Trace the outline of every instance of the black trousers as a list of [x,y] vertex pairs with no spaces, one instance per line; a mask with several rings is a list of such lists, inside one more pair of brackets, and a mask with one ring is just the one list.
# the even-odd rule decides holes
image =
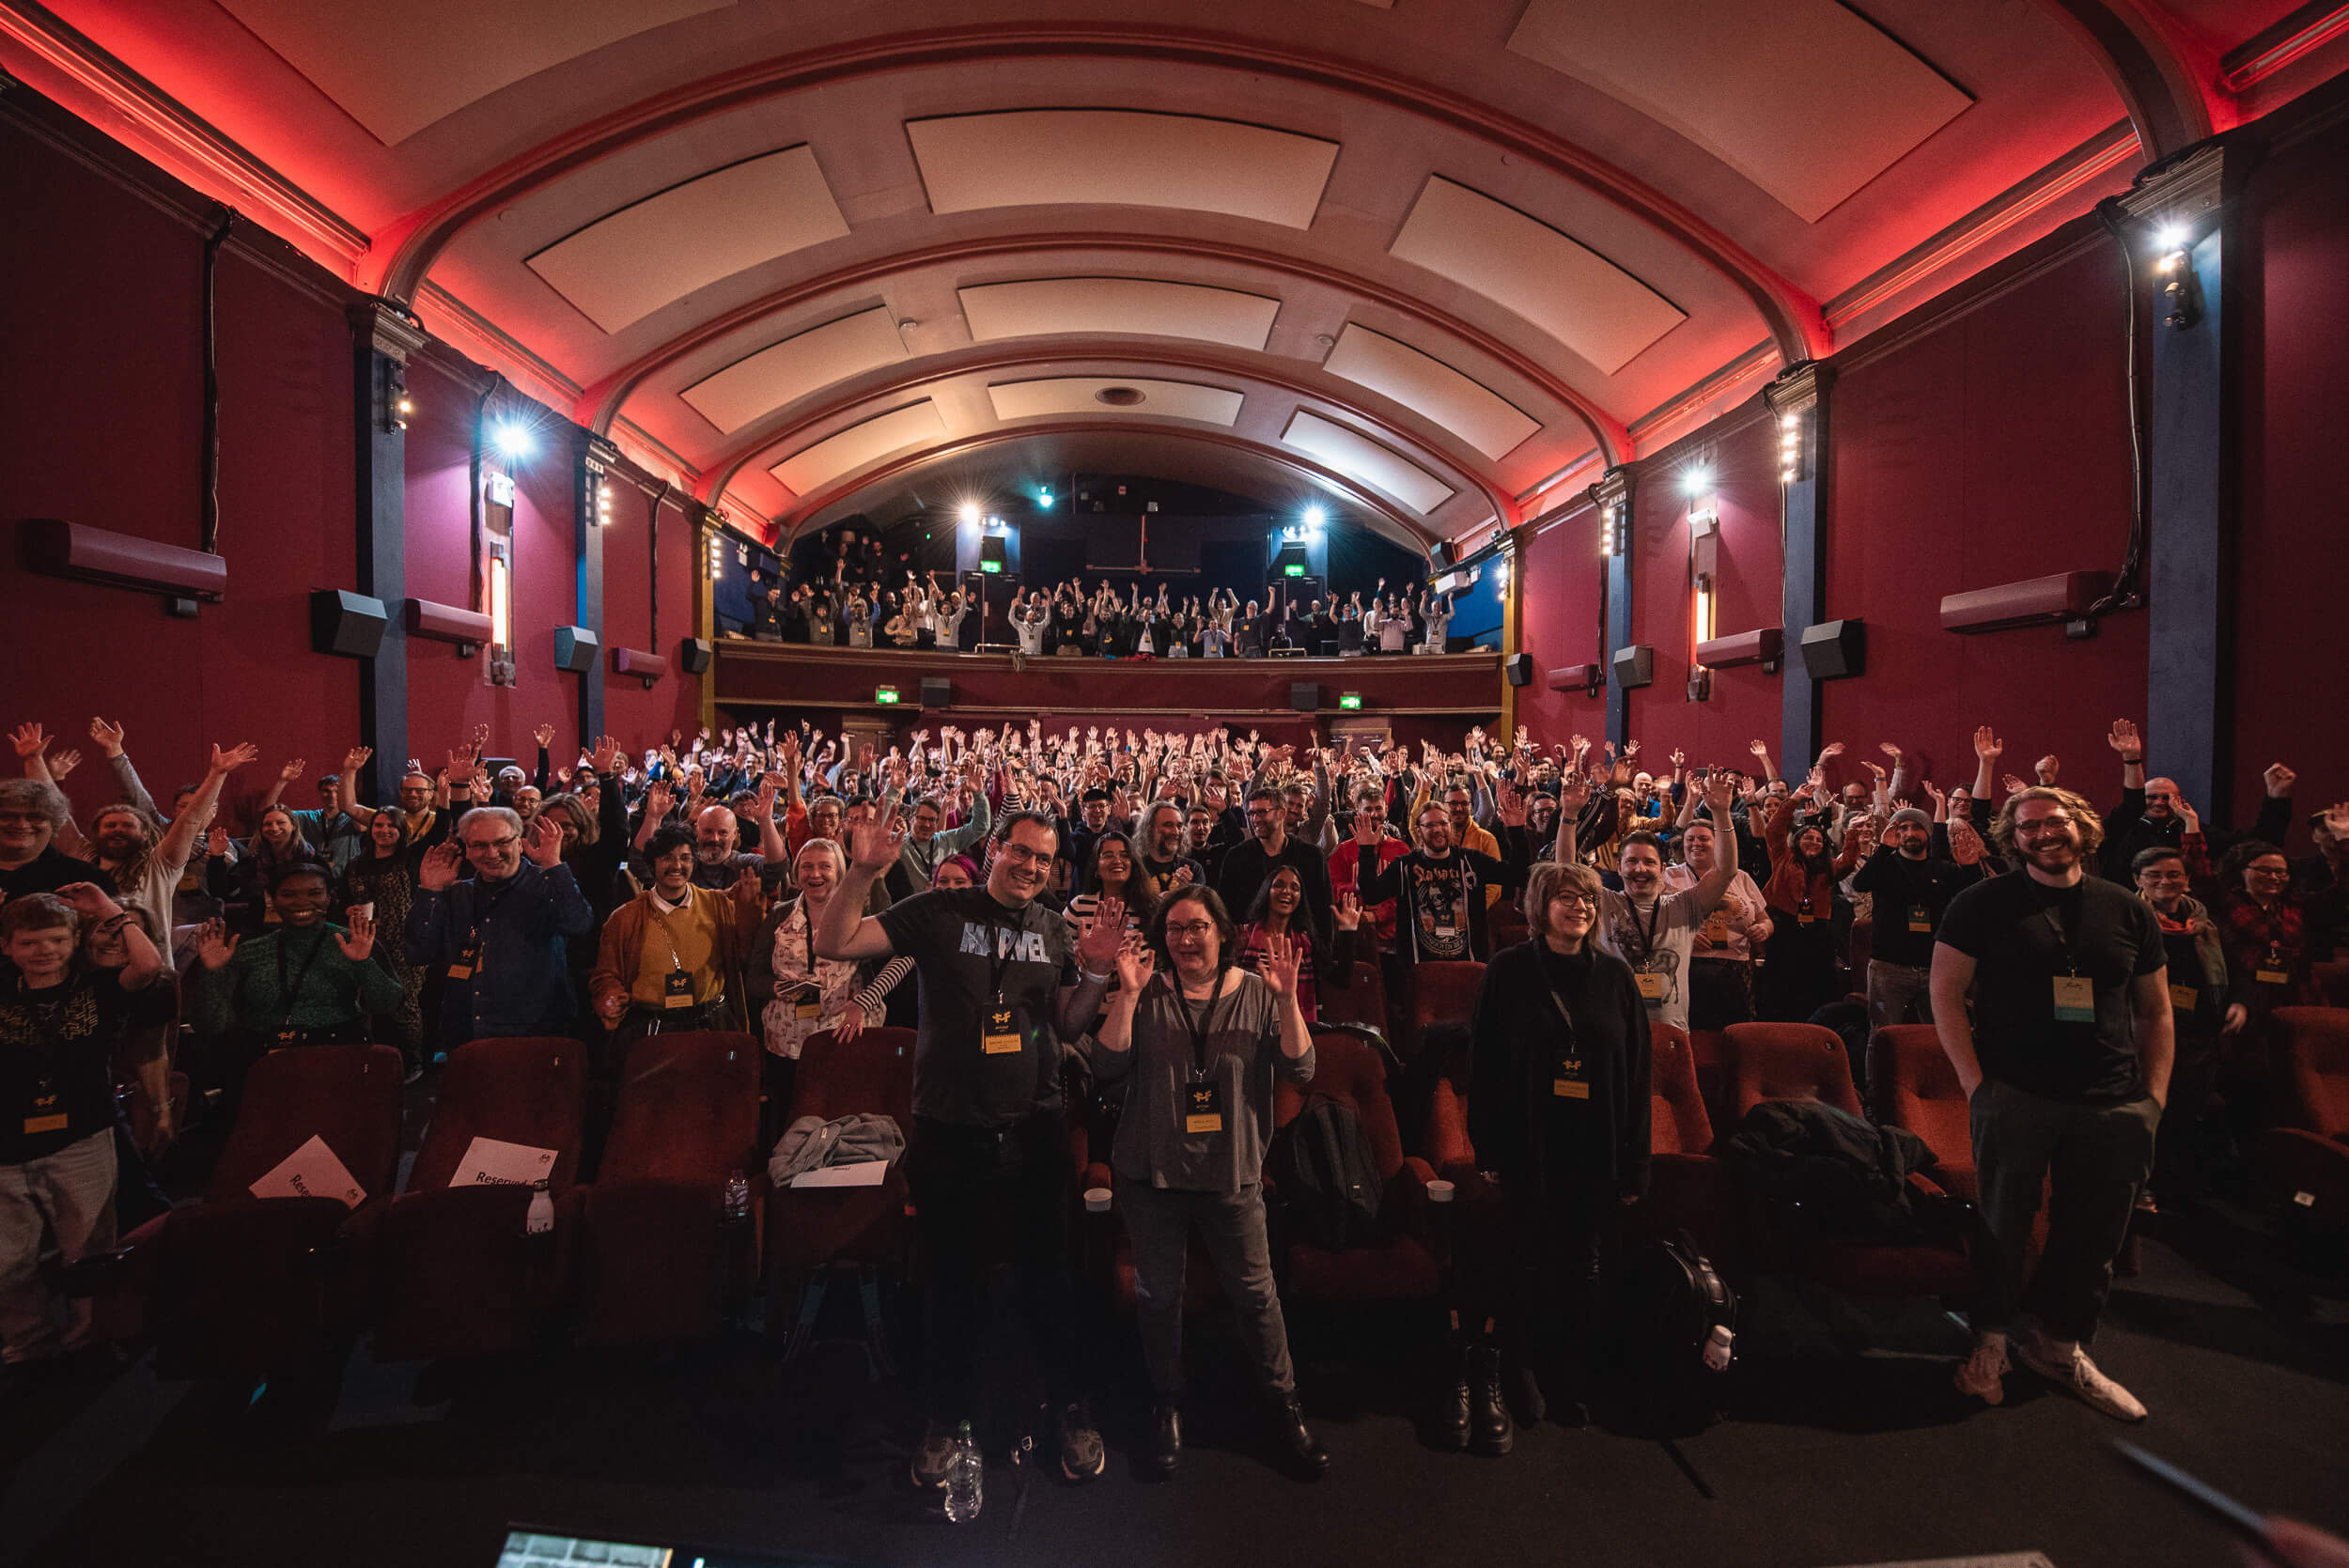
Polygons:
[[988,1275],[991,1243],[1007,1248],[1014,1266],[1020,1309],[1053,1405],[1081,1398],[1080,1361],[1074,1343],[1073,1283],[1067,1260],[1067,1225],[1073,1172],[1065,1122],[1057,1112],[1040,1112],[1003,1129],[970,1127],[916,1117],[905,1167],[927,1265],[926,1348],[927,1410],[932,1418],[954,1422],[972,1416],[988,1313]]
[[1533,1370],[1551,1394],[1586,1400],[1595,1374],[1603,1316],[1603,1262],[1615,1200],[1610,1184],[1588,1179],[1551,1179],[1546,1188],[1521,1177],[1504,1179],[1501,1235],[1508,1251],[1499,1274],[1501,1290],[1501,1328],[1504,1350],[1517,1361]]

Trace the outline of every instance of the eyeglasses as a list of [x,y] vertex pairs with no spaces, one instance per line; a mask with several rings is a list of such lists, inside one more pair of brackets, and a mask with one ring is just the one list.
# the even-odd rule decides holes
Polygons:
[[1018,866],[1050,862],[1053,857],[1052,852],[1036,850],[1024,846],[1009,843],[998,845],[997,857]]
[[1595,901],[1585,894],[1578,893],[1562,893],[1551,895],[1550,903],[1564,906],[1568,908],[1591,908],[1595,907]]
[[1216,926],[1209,920],[1168,924],[1165,928],[1166,935],[1170,938],[1199,939],[1216,930]]
[[475,852],[503,850],[519,843],[518,836],[508,835],[490,840],[479,841],[467,841],[465,846],[469,852]]
[[2251,875],[2264,878],[2274,879],[2286,877],[2289,874],[2289,867],[2275,867],[2254,864],[2246,868]]

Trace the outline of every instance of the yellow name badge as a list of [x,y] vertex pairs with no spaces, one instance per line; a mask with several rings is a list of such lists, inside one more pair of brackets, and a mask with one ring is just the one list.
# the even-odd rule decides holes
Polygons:
[[28,1117],[23,1120],[23,1132],[26,1136],[65,1130],[69,1126],[70,1118],[66,1114],[59,1113],[50,1115]]
[[1639,972],[1635,976],[1640,996],[1648,1001],[1661,1001],[1664,996],[1663,974],[1655,972]]
[[1015,1009],[1004,1007],[988,1010],[984,1015],[981,1043],[983,1055],[1019,1054],[1024,1042],[1018,1027]]
[[2255,979],[2261,984],[2280,986],[2289,984],[2289,975],[2285,971],[2269,969],[2255,970]]
[[691,1007],[693,1003],[692,976],[683,970],[672,970],[664,978],[663,1008],[672,1010]]
[[1907,916],[1907,928],[1910,932],[1930,934],[1934,929],[1929,908],[1925,907],[1911,907]]
[[799,1019],[809,1020],[817,1019],[820,1015],[820,1003],[814,1001],[802,1001],[796,1004],[795,1015]]
[[2170,984],[2168,988],[2174,1011],[2190,1012],[2196,1007],[2198,1000],[2198,988],[2188,986]]
[[1558,1078],[1553,1079],[1553,1096],[1588,1101],[1591,1095],[1591,1087],[1589,1083],[1577,1079]]
[[2052,976],[2054,1015],[2058,1021],[2076,1022],[2093,1022],[2095,1017],[2092,981],[2087,977],[2068,975]]
[[1718,947],[1726,946],[1730,938],[1730,927],[1726,917],[1716,915],[1706,921],[1702,929],[1703,939],[1708,945]]
[[478,966],[478,948],[469,947],[457,955],[446,970],[447,979],[461,981],[472,979]]
[[1210,1084],[1190,1084],[1186,1088],[1185,1131],[1187,1135],[1204,1135],[1220,1134],[1223,1129],[1223,1119],[1221,1112],[1220,1085]]

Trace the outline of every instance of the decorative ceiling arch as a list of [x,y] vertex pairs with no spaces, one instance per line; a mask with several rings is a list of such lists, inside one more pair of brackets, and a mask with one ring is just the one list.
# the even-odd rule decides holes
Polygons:
[[[902,455],[853,474],[801,497],[786,515],[776,517],[777,547],[784,547],[811,520],[851,498],[923,468],[1002,445],[1067,436],[1093,436],[1103,432],[1097,421],[1061,421],[1039,424],[1024,424],[975,434]],[[1329,490],[1383,532],[1428,556],[1439,537],[1377,494],[1299,453],[1206,426],[1157,425],[1148,427],[1149,436],[1184,443],[1204,444],[1240,453]],[[723,491],[712,488],[704,504],[718,507],[723,502]]]
[[707,464],[707,501],[722,496],[738,473],[754,459],[869,403],[886,403],[920,389],[961,376],[1045,366],[1123,365],[1154,372],[1171,369],[1267,384],[1339,410],[1385,444],[1397,447],[1465,483],[1464,489],[1481,493],[1496,516],[1514,523],[1519,513],[1514,495],[1486,463],[1465,450],[1439,444],[1331,390],[1346,385],[1341,378],[1327,377],[1330,386],[1280,368],[1278,356],[1215,351],[1196,343],[1128,351],[1065,340],[1020,339],[1000,344],[984,344],[889,367],[883,376],[854,379],[838,396],[744,441]]
[[599,434],[607,433],[630,396],[646,379],[747,325],[846,289],[868,286],[922,267],[977,259],[1091,252],[1186,256],[1232,262],[1327,285],[1451,336],[1505,365],[1575,414],[1611,467],[1636,456],[1633,440],[1621,421],[1512,343],[1396,288],[1354,272],[1268,250],[1212,241],[1135,233],[986,237],[938,244],[862,262],[798,282],[703,322],[584,390],[574,407],[574,417]]
[[1686,207],[1564,137],[1467,96],[1363,62],[1278,42],[1121,22],[1112,24],[985,24],[871,39],[763,61],[668,89],[565,132],[509,160],[386,227],[376,247],[388,257],[374,286],[391,299],[410,301],[455,235],[528,193],[616,151],[736,107],[858,77],[1018,55],[1052,55],[1175,63],[1274,75],[1388,106],[1465,132],[1589,189],[1673,241],[1742,291],[1762,317],[1783,363],[1826,357],[1833,344],[1818,303]]
[[2213,95],[2201,83],[2215,80],[2215,60],[2200,75],[2189,67],[2172,35],[2133,0],[2036,0],[2043,10],[2067,27],[2105,72],[2124,105],[2148,163],[2155,163],[2214,133]]

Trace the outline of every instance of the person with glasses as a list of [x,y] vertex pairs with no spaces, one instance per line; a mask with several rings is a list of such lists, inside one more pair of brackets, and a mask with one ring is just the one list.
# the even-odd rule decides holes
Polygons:
[[1216,877],[1216,889],[1226,908],[1248,909],[1275,869],[1285,865],[1298,873],[1310,919],[1316,927],[1325,926],[1330,919],[1331,899],[1328,862],[1315,846],[1289,832],[1286,800],[1281,790],[1265,783],[1249,789],[1244,809],[1251,836],[1228,848]]
[[1147,1471],[1162,1479],[1174,1475],[1181,1456],[1182,1315],[1189,1237],[1199,1233],[1231,1303],[1269,1411],[1281,1463],[1300,1480],[1319,1477],[1329,1457],[1304,1422],[1270,1259],[1261,1174],[1272,1130],[1277,1083],[1310,1083],[1315,1057],[1297,988],[1303,941],[1273,935],[1254,973],[1237,965],[1234,924],[1212,890],[1185,888],[1167,897],[1145,936],[1125,943],[1117,958],[1119,987],[1087,1053],[1098,1081],[1128,1083],[1111,1154],[1117,1201],[1132,1242],[1140,1327],[1156,1405]]
[[[2173,1065],[2175,1036],[2166,944],[2152,907],[2088,869],[2102,841],[2102,823],[2083,798],[2056,786],[2028,786],[2010,797],[1992,827],[1994,841],[2018,870],[1974,884],[1954,895],[1937,931],[1930,982],[1934,1026],[1969,1102],[1970,1141],[1991,1254],[1973,1320],[1975,1345],[1954,1378],[1960,1392],[2000,1404],[2010,1356],[2102,1412],[2128,1421],[2144,1419],[2146,1407],[2087,1355],[2139,1191],[2149,1173]],[[2050,1220],[2034,1276],[2030,1274],[2033,1224],[2046,1188]]]
[[2139,894],[2155,914],[2166,952],[2175,1044],[2175,1060],[2150,1179],[2151,1191],[2163,1207],[2192,1202],[2202,1194],[2210,1155],[2208,1119],[2225,1040],[2238,1034],[2248,1018],[2248,1008],[2239,999],[2219,929],[2205,907],[2189,893],[2191,879],[2186,856],[2177,849],[2157,846],[2139,851],[2132,865]]
[[[1653,1017],[1680,1030],[1688,1028],[1691,993],[1690,963],[1697,935],[1714,920],[1739,872],[1735,833],[1713,833],[1704,869],[1684,892],[1669,890],[1662,843],[1656,833],[1639,829],[1622,837],[1617,847],[1617,868],[1625,891],[1604,890],[1595,939],[1601,947],[1632,966],[1638,990]],[[1577,826],[1589,781],[1577,777],[1559,814],[1553,863],[1577,862]],[[1729,821],[1735,795],[1727,774],[1714,773],[1703,803],[1710,815],[1703,826]],[[1719,941],[1726,943],[1726,923],[1717,928]]]
[[[564,838],[558,823],[543,814],[526,835],[520,817],[508,808],[484,807],[468,812],[458,825],[456,843],[437,845],[424,855],[405,935],[405,951],[410,963],[438,970],[443,976],[440,1038],[446,1049],[482,1036],[566,1036],[575,1014],[575,992],[569,977],[567,943],[587,938],[594,930],[592,908],[562,857]],[[459,858],[474,872],[470,880],[459,881]]]
[[868,887],[899,859],[905,827],[891,811],[851,824],[848,873],[818,915],[814,945],[818,959],[860,961],[901,955],[913,959],[919,983],[912,1113],[906,1173],[929,1265],[926,1424],[910,1467],[914,1484],[934,1493],[946,1485],[958,1424],[973,1415],[988,1303],[985,1237],[1008,1235],[1025,1317],[1056,1417],[1059,1468],[1071,1482],[1097,1478],[1106,1463],[1072,1350],[1074,1308],[1066,1234],[1074,1170],[1063,1111],[1062,1043],[1077,1041],[1098,1018],[1124,936],[1124,911],[1114,898],[1104,900],[1081,941],[1060,914],[1039,901],[1054,871],[1059,834],[1051,818],[1022,810],[1002,815],[984,885],[965,891],[926,890],[872,917],[862,913]]
[[1601,1266],[1618,1210],[1646,1191],[1651,1145],[1649,1009],[1631,966],[1595,939],[1610,896],[1595,870],[1567,859],[1534,864],[1521,903],[1532,937],[1492,955],[1478,997],[1467,1081],[1467,1125],[1479,1167],[1499,1172],[1502,1209],[1491,1256],[1469,1259],[1462,1322],[1497,1324],[1501,1336],[1462,1346],[1438,1427],[1455,1445],[1498,1456],[1514,1446],[1512,1413],[1529,1423],[1551,1416],[1572,1425],[1587,1420],[1600,1322]]

